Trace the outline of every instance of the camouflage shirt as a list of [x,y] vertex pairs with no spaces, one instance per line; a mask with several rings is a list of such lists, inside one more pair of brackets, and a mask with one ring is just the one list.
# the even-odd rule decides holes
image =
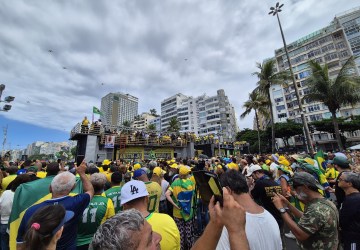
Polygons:
[[335,205],[331,202],[324,199],[315,199],[308,204],[305,208],[303,215],[300,219],[298,223],[299,227],[311,236],[308,239],[302,242],[298,241],[299,246],[303,249],[328,249],[330,250],[338,248],[338,213]]

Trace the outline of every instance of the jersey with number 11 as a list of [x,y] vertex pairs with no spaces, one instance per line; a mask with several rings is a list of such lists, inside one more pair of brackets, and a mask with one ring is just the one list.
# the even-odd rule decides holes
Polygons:
[[79,220],[78,229],[77,242],[77,246],[85,245],[90,243],[94,234],[99,226],[109,218],[115,214],[114,208],[112,200],[106,197],[99,195],[95,195],[90,202],[88,207],[84,210],[83,215],[81,220]]

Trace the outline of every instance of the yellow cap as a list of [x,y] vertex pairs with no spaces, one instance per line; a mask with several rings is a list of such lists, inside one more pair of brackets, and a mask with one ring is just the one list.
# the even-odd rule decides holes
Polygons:
[[175,163],[169,166],[172,168],[178,169],[180,167]]
[[133,170],[135,170],[142,168],[140,167],[142,166],[138,163],[136,163],[135,165],[134,163]]
[[105,159],[102,163],[102,165],[110,165],[111,161],[107,159]]
[[162,171],[161,172],[161,168],[159,167],[155,167],[153,170],[153,174],[160,176]]
[[271,163],[271,162],[268,158],[265,162],[267,165]]
[[191,169],[185,166],[181,166],[179,170],[179,174],[181,175],[185,175],[189,174],[191,170],[189,170]]

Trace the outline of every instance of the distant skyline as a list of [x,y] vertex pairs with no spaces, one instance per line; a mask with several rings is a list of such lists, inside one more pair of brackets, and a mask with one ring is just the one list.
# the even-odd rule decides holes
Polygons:
[[27,147],[27,145],[32,143],[36,141],[55,142],[62,142],[67,141],[70,137],[70,132],[57,130],[53,129],[49,129],[35,125],[17,121],[6,119],[8,118],[0,117],[1,124],[1,133],[0,150],[2,150],[3,136],[3,128],[8,124],[7,141],[5,148],[6,150],[10,149],[23,149]]
[[[218,89],[223,89],[234,107],[238,119],[243,110],[242,105],[248,98],[248,94],[255,88],[257,80],[251,73],[257,70],[255,63],[274,56],[274,51],[283,46],[276,18],[268,15],[269,8],[275,5],[277,1],[227,0],[196,0],[190,1],[178,0],[158,1],[154,0],[110,1],[86,0],[70,1],[20,1],[1,1],[0,6],[0,21],[2,25],[0,32],[0,83],[7,85],[2,97],[10,95],[16,96],[10,112],[0,112],[0,145],[2,150],[3,133],[1,128],[9,123],[7,142],[14,148],[18,145],[26,145],[36,140],[51,141],[63,141],[68,139],[71,128],[86,115],[91,119],[93,106],[100,108],[101,97],[111,92],[119,92],[128,93],[139,98],[139,113],[146,112],[154,107],[160,115],[160,101],[178,93],[196,97],[204,93],[210,96],[215,95]],[[283,0],[284,7],[280,15],[287,43],[290,43],[328,25],[336,15],[359,6],[358,1]],[[253,115],[249,115],[243,120],[238,120],[239,129],[252,128]]]

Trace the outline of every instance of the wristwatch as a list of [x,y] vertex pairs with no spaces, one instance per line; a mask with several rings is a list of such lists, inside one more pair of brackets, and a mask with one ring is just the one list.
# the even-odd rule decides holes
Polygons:
[[281,214],[283,214],[287,212],[285,208],[280,208],[279,210]]

